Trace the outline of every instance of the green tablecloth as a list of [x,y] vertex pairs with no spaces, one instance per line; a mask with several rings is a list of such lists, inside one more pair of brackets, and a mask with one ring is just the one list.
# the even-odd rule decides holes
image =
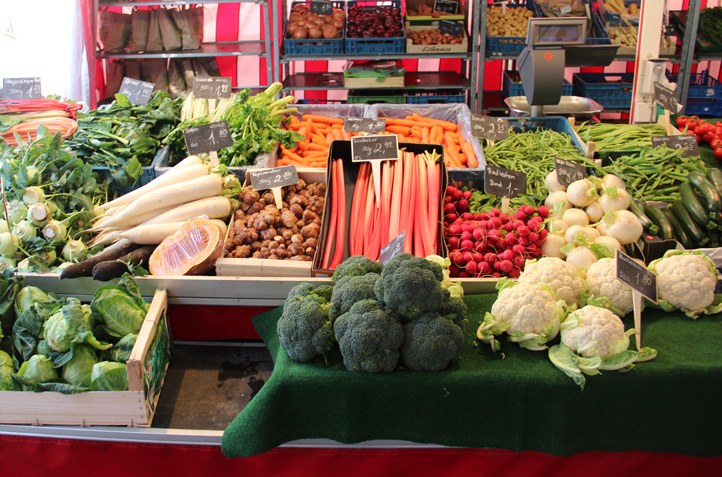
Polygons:
[[338,355],[328,356],[328,363],[299,364],[291,361],[280,345],[275,331],[281,308],[257,316],[253,323],[274,357],[274,373],[258,394],[224,431],[221,450],[228,456],[247,456],[262,453],[288,441],[305,438],[328,438],[347,444],[376,439],[391,439],[463,447],[532,450],[564,455],[593,450],[614,451],[634,450],[681,453],[698,456],[722,456],[722,317],[704,317],[696,321],[683,316],[649,309],[644,312],[644,345],[658,349],[657,360],[639,364],[628,373],[606,372],[600,376],[589,377],[583,391],[549,362],[546,353],[523,350],[510,343],[503,343],[504,356],[492,353],[488,346],[475,347],[473,337],[484,312],[489,309],[495,294],[466,297],[471,310],[462,357],[455,368],[444,372],[397,372],[382,374],[362,374],[345,371]]

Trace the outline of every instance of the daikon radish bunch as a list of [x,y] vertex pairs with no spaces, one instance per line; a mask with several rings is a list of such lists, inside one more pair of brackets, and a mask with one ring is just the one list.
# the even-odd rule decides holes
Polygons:
[[[97,234],[94,239],[92,245],[107,245],[124,237],[137,244],[150,245],[157,244],[178,230],[184,222],[197,218],[219,219],[224,220],[231,214],[231,201],[227,196],[237,194],[240,187],[238,179],[231,175],[225,176],[213,169],[198,156],[189,156],[170,170],[144,186],[96,208],[96,222],[91,230]],[[225,227],[221,227],[221,231],[225,233]]]

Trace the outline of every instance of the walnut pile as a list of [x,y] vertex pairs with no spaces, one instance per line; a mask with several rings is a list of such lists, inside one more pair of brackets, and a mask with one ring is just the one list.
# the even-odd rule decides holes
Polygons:
[[284,259],[302,261],[311,261],[314,256],[321,228],[326,185],[322,183],[307,184],[302,178],[296,185],[282,188],[282,210],[277,208],[271,191],[258,192],[249,187],[244,188],[239,198],[240,208],[235,211],[233,224],[225,243],[226,257],[238,258]]

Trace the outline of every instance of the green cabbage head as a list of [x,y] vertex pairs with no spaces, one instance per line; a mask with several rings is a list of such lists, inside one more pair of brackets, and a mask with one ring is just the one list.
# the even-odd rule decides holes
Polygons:
[[102,361],[93,365],[91,373],[91,390],[98,391],[126,391],[128,386],[127,379],[127,369],[124,363]]

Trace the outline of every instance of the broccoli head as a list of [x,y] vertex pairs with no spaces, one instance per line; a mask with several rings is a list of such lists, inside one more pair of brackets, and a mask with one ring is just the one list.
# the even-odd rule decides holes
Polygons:
[[331,350],[334,344],[333,328],[329,317],[330,303],[330,286],[309,287],[302,283],[293,288],[284,304],[283,313],[277,324],[277,331],[280,342],[291,359],[298,362],[307,362]]
[[459,357],[462,348],[463,336],[461,328],[448,319],[441,316],[437,313],[427,313],[404,326],[404,338],[401,350],[402,361],[405,367],[412,370],[440,371],[446,369],[451,362]]
[[331,297],[331,301],[330,315],[332,320],[349,311],[352,305],[357,302],[362,300],[375,298],[374,286],[380,275],[376,273],[369,273],[359,276],[344,276],[335,283]]
[[345,276],[360,276],[365,275],[368,273],[381,273],[382,267],[381,263],[374,261],[363,255],[355,255],[348,258],[339,265],[336,268],[332,277],[333,282],[337,282]]
[[337,318],[334,324],[334,332],[340,348],[345,367],[350,371],[365,372],[389,372],[394,370],[399,361],[399,349],[403,340],[403,329],[395,314],[374,299],[367,299],[355,303],[348,312],[343,314]]
[[468,310],[468,307],[462,298],[451,295],[447,293],[440,309],[439,310],[439,314],[443,317],[452,320],[457,325],[463,328],[466,321],[466,314]]
[[443,272],[440,266],[423,258],[415,257],[409,254],[403,253],[396,256],[384,265],[380,279],[376,282],[374,291],[377,299],[403,318],[411,320],[416,318],[427,312],[434,312],[439,310],[446,295],[441,283],[443,279]]

